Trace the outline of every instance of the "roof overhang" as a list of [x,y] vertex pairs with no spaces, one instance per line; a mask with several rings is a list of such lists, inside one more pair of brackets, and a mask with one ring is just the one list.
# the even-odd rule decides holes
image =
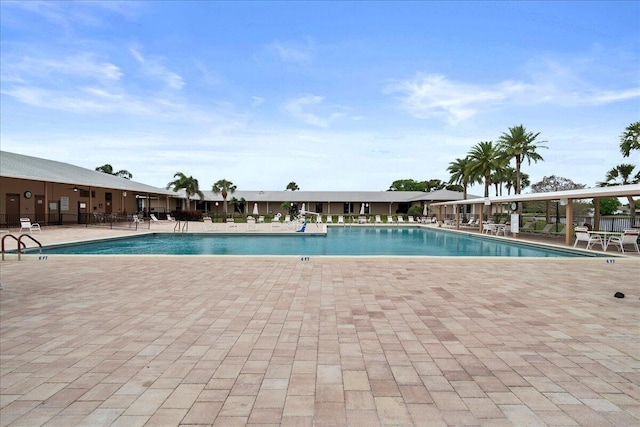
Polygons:
[[500,204],[512,202],[540,201],[565,199],[570,200],[576,200],[598,198],[621,197],[636,196],[640,197],[640,184],[625,185],[602,187],[589,188],[573,190],[559,191],[539,193],[533,193],[505,196],[493,197],[468,200],[454,200],[446,202],[440,202],[431,204],[431,206],[461,205],[466,204]]

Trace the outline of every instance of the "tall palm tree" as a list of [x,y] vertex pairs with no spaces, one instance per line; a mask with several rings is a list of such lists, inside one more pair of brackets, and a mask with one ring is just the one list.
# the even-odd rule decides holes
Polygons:
[[114,170],[113,166],[109,164],[104,164],[106,165],[100,166],[95,168],[95,170],[101,172],[111,175],[117,176],[126,179],[132,179],[133,176],[129,171],[125,170],[121,170],[114,172]]
[[467,192],[468,186],[478,181],[472,179],[471,168],[472,162],[468,156],[464,158],[458,158],[454,161],[449,163],[447,170],[451,175],[450,178],[449,183],[454,184],[460,184],[463,188],[463,199],[467,199]]
[[[640,171],[634,174],[635,165],[631,164],[620,164],[607,172],[604,182],[597,183],[600,187],[609,186],[635,184],[640,183]],[[630,219],[632,227],[635,223],[635,202],[632,196],[626,196],[629,203],[630,211]]]
[[217,194],[221,194],[223,198],[223,209],[225,216],[225,220],[226,222],[227,210],[227,196],[229,193],[233,194],[237,188],[232,182],[222,179],[213,184],[212,188],[212,192],[217,195]]
[[294,182],[292,181],[287,185],[286,190],[295,191],[300,190],[299,186]]
[[468,154],[468,156],[470,163],[469,170],[471,175],[471,179],[480,182],[484,182],[484,197],[489,197],[489,189],[491,182],[491,176],[493,172],[502,166],[502,160],[492,141],[487,141],[485,142],[481,142],[472,147]]
[[628,125],[621,137],[620,148],[622,153],[624,157],[629,157],[631,150],[640,150],[640,121]]
[[529,165],[533,161],[544,160],[541,155],[535,151],[539,148],[548,148],[535,142],[540,133],[527,132],[523,124],[509,128],[509,132],[504,132],[498,139],[498,150],[508,159],[515,159],[516,167],[515,194],[521,194],[522,185],[521,176],[521,167],[524,160],[527,160]]
[[174,193],[184,188],[186,195],[186,206],[188,211],[190,208],[190,201],[191,197],[197,194],[202,201],[204,199],[204,195],[199,188],[198,180],[191,176],[187,177],[183,172],[177,172],[174,176],[175,179],[167,184],[166,189],[170,189],[172,186]]

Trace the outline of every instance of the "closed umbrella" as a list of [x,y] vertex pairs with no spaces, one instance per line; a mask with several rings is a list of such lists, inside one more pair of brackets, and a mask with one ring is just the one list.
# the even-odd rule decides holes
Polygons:
[[259,214],[258,205],[257,203],[254,203],[253,211],[253,215],[256,216],[260,215]]
[[360,211],[360,215],[364,215],[365,213],[365,205],[363,202],[361,205]]
[[303,216],[304,216],[306,211],[305,210],[305,203],[303,203],[300,211],[300,215]]
[[423,216],[427,216],[428,214],[428,205],[426,204],[424,204],[423,211]]

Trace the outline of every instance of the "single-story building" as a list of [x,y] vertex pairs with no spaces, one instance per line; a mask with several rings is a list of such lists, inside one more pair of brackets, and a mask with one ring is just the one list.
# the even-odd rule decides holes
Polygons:
[[[15,226],[21,217],[27,217],[43,225],[54,224],[87,223],[110,217],[126,218],[132,214],[148,216],[152,212],[161,220],[166,213],[191,209],[195,204],[196,210],[215,216],[223,214],[223,197],[210,191],[203,191],[204,199],[195,196],[187,203],[183,189],[177,192],[147,185],[119,177],[61,162],[2,151],[0,155],[0,225],[4,227]],[[324,215],[359,215],[361,211],[366,215],[386,215],[407,214],[412,206],[419,206],[419,211],[429,216],[436,214],[429,206],[433,203],[447,201],[463,201],[463,193],[447,190],[428,192],[368,191],[239,191],[227,195],[227,203],[234,199],[238,202],[228,208],[228,213],[238,212],[244,215],[252,215],[255,208],[260,215],[268,216],[287,213],[287,203],[299,210],[304,206],[306,211]],[[473,203],[470,199],[468,204],[463,203],[460,212],[474,213]]]

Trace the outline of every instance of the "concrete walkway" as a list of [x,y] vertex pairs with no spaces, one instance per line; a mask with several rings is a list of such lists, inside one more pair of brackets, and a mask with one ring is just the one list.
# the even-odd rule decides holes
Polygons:
[[[57,256],[41,262],[36,255],[19,262],[14,258],[1,263],[0,320],[0,426],[163,426],[191,425],[374,426],[378,425],[455,426],[589,425],[598,426],[640,426],[640,264],[638,258],[608,260],[602,259],[337,258],[316,256],[303,263],[297,257],[141,256]],[[35,238],[65,241],[83,239],[86,229],[47,230]],[[90,231],[110,235],[131,231]],[[617,290],[626,294],[624,300],[612,297]]]

